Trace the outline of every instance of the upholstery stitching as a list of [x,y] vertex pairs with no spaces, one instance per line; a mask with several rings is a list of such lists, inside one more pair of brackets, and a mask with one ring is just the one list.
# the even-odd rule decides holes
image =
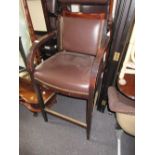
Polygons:
[[66,92],[79,94],[84,95],[89,95],[89,93],[83,93],[78,91],[68,90],[70,89],[61,88],[57,86],[47,83],[37,78],[34,79],[37,80],[42,83],[53,88],[64,91]]

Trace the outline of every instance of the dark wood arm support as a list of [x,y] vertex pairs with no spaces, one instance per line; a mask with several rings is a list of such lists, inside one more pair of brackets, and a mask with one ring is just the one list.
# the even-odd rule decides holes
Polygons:
[[117,112],[121,113],[134,115],[135,113],[135,101],[132,100],[127,98],[127,97],[124,96],[116,90],[116,88],[111,86],[111,87],[108,88],[108,92],[109,106],[110,110],[117,113]]
[[31,47],[30,49],[30,53],[28,54],[27,61],[27,68],[30,73],[33,73],[34,69],[34,61],[36,54],[40,47],[56,35],[56,31],[53,32],[48,34],[35,41],[34,42]]
[[109,42],[109,37],[106,38],[108,39],[106,39],[104,44],[102,48],[100,48],[96,57],[93,64],[91,72],[90,86],[89,90],[89,94],[92,94],[89,96],[95,96],[93,95],[95,90],[96,84],[97,81],[99,77],[102,72],[102,70],[104,67],[102,62],[103,60],[103,56],[105,51],[107,50]]
[[113,21],[112,17],[109,17],[108,22],[108,26],[111,28]]

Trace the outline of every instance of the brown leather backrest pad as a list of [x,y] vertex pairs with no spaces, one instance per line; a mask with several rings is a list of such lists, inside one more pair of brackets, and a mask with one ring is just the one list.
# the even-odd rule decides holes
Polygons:
[[61,42],[62,46],[61,47],[65,50],[87,54],[95,56],[97,52],[100,47],[101,41],[103,34],[103,28],[105,20],[104,21],[105,15],[106,14],[91,14],[91,15],[72,13],[64,13],[62,18],[61,21]]

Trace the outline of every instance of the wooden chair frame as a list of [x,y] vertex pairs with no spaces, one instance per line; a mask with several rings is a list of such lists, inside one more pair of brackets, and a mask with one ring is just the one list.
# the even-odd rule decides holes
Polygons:
[[[96,100],[96,92],[99,92],[101,87],[100,88],[103,75],[103,72],[105,65],[103,61],[103,54],[108,48],[109,40],[109,36],[104,36],[107,37],[104,44],[104,47],[98,51],[96,56],[92,67],[91,72],[89,87],[89,92],[88,94],[84,94],[73,92],[66,92],[66,91],[55,88],[50,88],[56,93],[60,93],[64,95],[70,96],[83,99],[87,101],[86,108],[86,123],[84,123],[69,117],[56,112],[46,107],[45,107],[40,89],[40,82],[35,79],[34,79],[33,75],[35,67],[34,61],[36,56],[37,52],[41,46],[54,37],[54,35],[58,35],[57,34],[56,30],[44,36],[38,40],[34,42],[30,50],[30,54],[28,56],[27,63],[27,67],[31,76],[33,82],[34,88],[38,97],[38,99],[42,112],[43,117],[45,121],[48,121],[46,112],[47,113],[49,113],[53,115],[71,122],[80,126],[86,128],[87,134],[87,139],[91,138],[90,137],[90,133],[92,116],[93,107],[94,107]],[[108,24],[111,25],[112,23],[112,18],[111,20],[112,12],[113,0],[110,0],[109,14],[107,18],[108,18]],[[63,6],[67,3],[77,3],[74,1],[63,1],[59,0],[59,1]],[[102,4],[105,2],[103,1],[94,1],[93,4]],[[84,2],[82,1],[77,1],[78,4],[82,3]],[[88,4],[92,2],[86,1],[84,3]]]
[[74,92],[72,94],[71,92],[67,93],[65,91],[61,90],[61,91],[55,88],[52,88],[53,91],[57,93],[58,92],[62,94],[75,97],[80,98],[87,100],[86,109],[86,123],[81,122],[77,120],[61,114],[54,111],[46,107],[45,106],[43,100],[42,95],[40,91],[40,82],[34,79],[33,75],[34,69],[34,60],[36,52],[37,51],[38,51],[41,46],[49,40],[55,35],[56,35],[56,31],[52,33],[46,35],[36,42],[34,42],[30,50],[30,53],[28,57],[27,66],[28,69],[32,78],[34,86],[34,88],[37,94],[39,103],[41,108],[43,117],[45,121],[48,121],[46,112],[58,117],[64,119],[80,126],[86,128],[87,134],[87,139],[91,138],[90,137],[91,122],[92,118],[92,114],[94,102],[95,92],[96,92],[98,87],[97,83],[101,83],[98,81],[100,81],[102,76],[101,76],[103,72],[103,68],[104,68],[102,56],[108,46],[109,39],[108,36],[106,42],[105,40],[105,45],[103,49],[99,51],[95,59],[91,72],[91,78],[90,83],[89,94],[78,94]]

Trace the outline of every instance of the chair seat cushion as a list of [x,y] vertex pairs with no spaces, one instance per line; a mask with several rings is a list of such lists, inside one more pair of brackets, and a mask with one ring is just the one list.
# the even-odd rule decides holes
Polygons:
[[39,81],[47,85],[60,91],[64,91],[68,93],[74,93],[88,95],[89,91],[89,87],[91,68],[95,57],[71,52],[63,51],[64,52],[60,52],[46,60],[38,66],[36,67],[34,75],[34,78]]

